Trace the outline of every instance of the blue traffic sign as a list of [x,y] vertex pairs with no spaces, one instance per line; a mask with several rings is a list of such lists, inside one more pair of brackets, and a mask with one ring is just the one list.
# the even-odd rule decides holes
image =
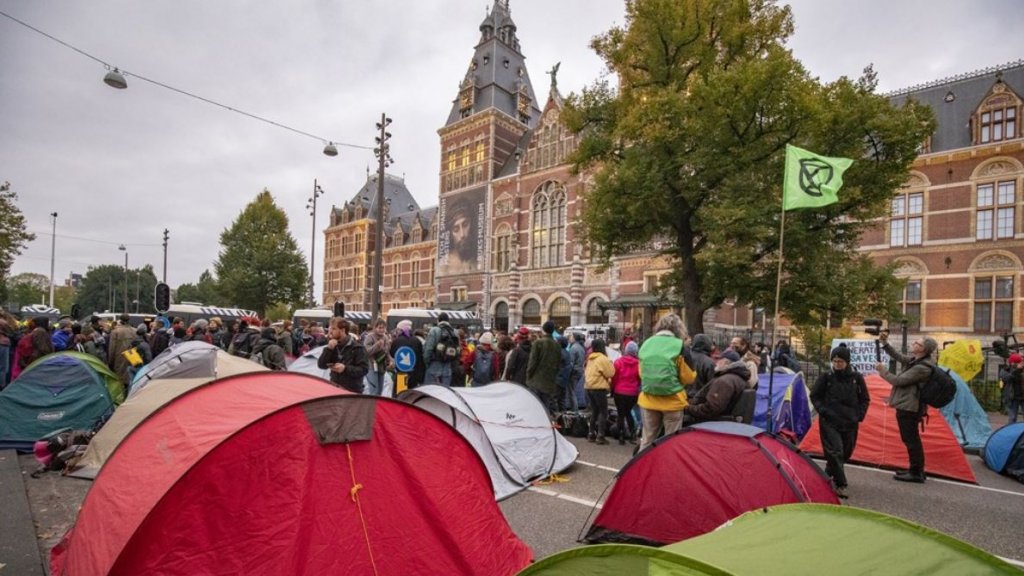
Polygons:
[[416,362],[416,355],[412,348],[406,346],[402,346],[396,350],[394,361],[397,370],[404,373],[412,372]]

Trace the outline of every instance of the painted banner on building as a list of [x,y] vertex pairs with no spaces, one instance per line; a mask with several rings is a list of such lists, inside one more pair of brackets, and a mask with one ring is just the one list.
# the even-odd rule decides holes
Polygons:
[[452,275],[478,271],[486,259],[485,238],[485,214],[486,206],[485,199],[486,189],[482,189],[442,196],[439,203],[440,219],[443,228],[439,231],[438,254],[438,275]]
[[844,343],[850,349],[851,355],[851,364],[857,371],[863,374],[876,374],[875,363],[880,362],[887,364],[890,362],[890,357],[885,351],[878,348],[881,360],[879,360],[876,351],[876,340],[872,339],[833,339],[830,350],[835,348]]

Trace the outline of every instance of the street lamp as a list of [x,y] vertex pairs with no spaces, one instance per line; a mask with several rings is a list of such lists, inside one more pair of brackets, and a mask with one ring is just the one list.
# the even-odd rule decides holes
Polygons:
[[49,298],[49,305],[51,309],[54,307],[55,282],[55,239],[56,223],[58,215],[57,211],[50,214],[52,221],[51,250],[51,262]]
[[124,294],[124,304],[125,308],[124,311],[126,314],[130,311],[129,307],[128,292],[128,252],[126,247],[124,244],[120,244],[117,250],[124,251],[125,255],[125,260],[124,269],[125,273]]
[[309,306],[311,307],[315,306],[314,281],[314,269],[316,236],[316,216],[317,198],[325,193],[318,184],[315,178],[314,183],[312,196],[308,199],[306,207],[312,217],[311,252],[309,268],[308,296]]
[[373,287],[372,285],[370,312],[372,318],[379,318],[381,314],[382,255],[383,254],[384,204],[384,186],[385,168],[393,163],[393,159],[389,156],[390,147],[388,143],[391,134],[385,130],[391,124],[392,120],[382,113],[380,122],[375,125],[381,133],[375,138],[377,146],[373,151],[378,160],[378,171],[376,200],[376,210]]

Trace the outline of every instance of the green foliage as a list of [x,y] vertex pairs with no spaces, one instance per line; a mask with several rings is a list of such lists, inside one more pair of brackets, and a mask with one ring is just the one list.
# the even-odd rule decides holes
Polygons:
[[[674,271],[665,279],[685,304],[687,326],[691,333],[703,331],[702,313],[731,297],[771,310],[774,305],[785,145],[791,143],[824,155],[857,159],[845,175],[839,203],[824,208],[786,213],[783,309],[791,318],[805,319],[834,308],[849,316],[867,305],[886,307],[892,303],[891,283],[854,250],[868,219],[882,215],[894,190],[903,183],[919,143],[935,128],[930,110],[912,103],[896,109],[884,97],[874,94],[875,76],[869,67],[858,81],[842,78],[826,85],[811,77],[783,44],[794,29],[790,10],[767,0],[638,0],[627,3],[627,24],[596,38],[592,45],[621,83],[616,93],[603,80],[569,97],[563,119],[582,139],[574,159],[577,170],[592,169],[594,177],[583,212],[587,237],[609,257],[656,245],[674,262]],[[857,279],[872,286],[863,290]]]
[[72,306],[75,301],[78,292],[72,286],[56,286],[54,293],[54,306],[63,312],[70,314]]
[[228,304],[225,298],[220,293],[217,281],[207,269],[201,274],[197,284],[193,284],[189,283],[180,285],[176,292],[176,302],[197,302],[208,305],[217,306],[225,306]]
[[808,360],[822,367],[826,366],[830,363],[831,345],[833,339],[850,339],[855,336],[852,330],[848,325],[830,329],[820,325],[797,325],[794,333],[802,342],[805,355]]
[[276,303],[271,305],[266,309],[265,318],[269,319],[272,321],[291,320],[293,312],[295,308],[291,305],[287,303]]
[[49,277],[39,273],[21,273],[9,278],[7,282],[7,301],[21,306],[48,302],[49,286],[50,286]]
[[3,182],[0,186],[0,301],[7,301],[8,274],[15,258],[20,255],[27,244],[35,239],[35,235],[27,232],[25,218],[21,211],[16,204],[18,198],[17,193],[11,190],[10,182]]
[[223,231],[220,238],[222,249],[214,266],[221,294],[234,305],[264,313],[272,303],[300,303],[304,300],[307,283],[307,264],[288,228],[288,220],[284,211],[277,207],[269,191],[264,189],[242,212],[229,228]]
[[[122,312],[126,309],[125,296],[126,273],[122,266],[108,264],[89,268],[83,278],[74,300],[79,306],[84,317],[96,312],[110,311],[115,312]],[[147,265],[140,269],[129,269],[127,276],[128,310],[134,313],[137,309],[140,313],[154,313],[153,300],[154,289],[157,281],[152,265]]]

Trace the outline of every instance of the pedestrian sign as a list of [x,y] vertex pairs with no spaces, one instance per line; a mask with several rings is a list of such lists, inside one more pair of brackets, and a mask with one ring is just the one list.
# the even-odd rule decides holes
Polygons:
[[416,356],[413,350],[407,346],[402,346],[396,350],[394,362],[395,361],[395,368],[400,372],[407,373],[413,371],[416,361]]

